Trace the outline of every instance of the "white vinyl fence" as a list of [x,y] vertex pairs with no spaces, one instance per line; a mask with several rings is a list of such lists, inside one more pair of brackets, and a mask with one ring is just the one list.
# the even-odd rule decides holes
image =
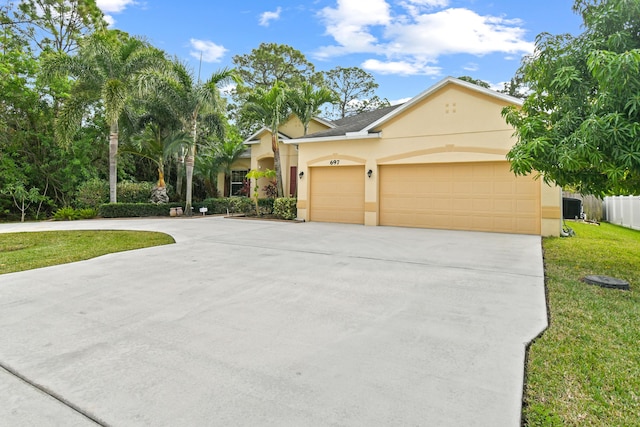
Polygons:
[[614,196],[612,197],[605,197],[604,202],[606,216],[606,220],[611,223],[634,229],[640,230],[640,196]]

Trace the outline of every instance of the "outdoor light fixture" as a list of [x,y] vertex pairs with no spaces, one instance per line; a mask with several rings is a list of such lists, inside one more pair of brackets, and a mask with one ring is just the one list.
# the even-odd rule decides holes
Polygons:
[[301,179],[302,179],[304,175],[304,172],[302,171],[300,171],[298,175],[300,180]]
[[367,173],[367,175],[370,179],[371,177],[373,173],[373,172],[370,168]]

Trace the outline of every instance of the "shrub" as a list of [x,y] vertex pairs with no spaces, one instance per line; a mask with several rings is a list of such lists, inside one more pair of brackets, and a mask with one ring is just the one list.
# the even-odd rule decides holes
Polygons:
[[91,208],[86,208],[84,209],[80,209],[76,210],[76,213],[79,219],[90,219],[95,218],[98,214],[98,213],[97,209]]
[[155,185],[155,183],[149,182],[140,182],[122,181],[117,184],[117,200],[121,203],[148,203],[150,199],[152,189]]
[[76,205],[80,208],[97,208],[100,204],[109,202],[109,183],[106,181],[98,179],[92,179],[80,184],[76,194]]
[[259,214],[262,215],[268,215],[273,213],[274,204],[275,200],[274,198],[259,198],[258,201],[258,206],[260,210]]
[[[109,185],[108,181],[97,179],[92,179],[80,185],[76,194],[76,205],[80,208],[97,208],[100,204],[109,203]],[[152,182],[140,182],[122,181],[117,184],[117,198],[118,202],[127,203],[145,203],[149,202],[152,188],[156,185]],[[170,197],[173,195],[173,188],[167,185],[167,192]]]
[[170,210],[171,207],[184,206],[179,203],[162,204],[146,203],[109,203],[100,205],[99,210],[99,216],[106,218],[135,217],[164,216],[169,216]]
[[226,214],[229,207],[229,198],[209,198],[199,202],[194,203],[194,212],[198,213],[200,207],[206,207],[208,210],[207,214]]
[[235,213],[243,213],[249,215],[255,212],[255,207],[252,200],[247,197],[229,197],[229,211]]
[[273,181],[268,184],[264,186],[263,190],[267,198],[275,199],[277,196],[277,188],[276,183],[277,182]]
[[194,215],[199,213],[199,207],[207,207],[209,215],[213,214],[242,213],[249,215],[255,213],[255,207],[252,199],[241,196],[235,196],[227,198],[212,198],[204,199],[203,201],[194,203]]
[[62,207],[64,208],[59,208],[54,214],[54,220],[60,221],[65,220],[67,221],[74,220],[78,219],[79,217],[78,213],[74,208],[70,207]]
[[297,216],[297,198],[279,198],[275,199],[273,207],[273,212],[275,216],[282,219],[291,220],[295,219]]

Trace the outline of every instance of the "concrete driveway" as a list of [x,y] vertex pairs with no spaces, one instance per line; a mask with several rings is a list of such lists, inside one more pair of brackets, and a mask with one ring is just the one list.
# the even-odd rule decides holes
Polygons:
[[174,236],[178,244],[109,255],[87,261],[0,276],[0,421],[7,426],[37,425],[192,426],[216,425],[281,426],[518,426],[520,421],[525,345],[547,326],[540,237],[532,236],[310,223],[286,223],[206,217],[202,218],[79,221],[70,223],[0,224],[0,232],[61,229],[131,229],[164,231]]

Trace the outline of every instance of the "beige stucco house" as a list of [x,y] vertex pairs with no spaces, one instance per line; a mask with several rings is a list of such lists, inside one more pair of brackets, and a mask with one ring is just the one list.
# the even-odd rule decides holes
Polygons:
[[[250,148],[249,159],[234,163],[232,170],[232,195],[236,195],[238,190],[242,185],[242,180],[249,170],[257,170],[274,169],[274,159],[271,138],[272,134],[270,129],[263,127],[243,142]],[[280,154],[283,188],[286,197],[297,197],[298,173],[298,146],[283,143],[291,139],[304,136],[304,128],[302,123],[295,115],[291,115],[289,119],[279,128]],[[311,134],[335,127],[334,123],[318,118],[313,118],[308,126],[308,133]],[[261,178],[258,183],[260,197],[264,197],[264,188],[269,182],[269,178]],[[252,182],[251,187],[252,191],[256,183]],[[221,180],[219,177],[218,182],[220,187]]]
[[[501,116],[502,107],[521,104],[521,100],[450,77],[442,80],[406,103],[332,122],[317,120],[311,123],[309,134],[304,137],[301,123],[294,117],[280,130],[282,170],[285,192],[298,197],[298,217],[308,221],[352,223],[374,226],[380,225],[485,231],[541,235],[559,235],[561,228],[561,189],[530,177],[517,177],[511,172],[505,156],[514,143],[513,130]],[[274,168],[269,129],[262,129],[245,142],[251,146],[251,168]]]

